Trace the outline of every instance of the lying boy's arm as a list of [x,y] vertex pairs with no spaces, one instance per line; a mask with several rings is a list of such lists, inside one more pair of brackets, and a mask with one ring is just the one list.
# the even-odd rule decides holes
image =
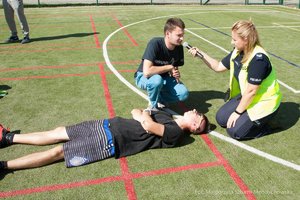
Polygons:
[[134,119],[140,122],[143,128],[150,134],[154,134],[159,136],[163,136],[165,126],[163,125],[153,121],[148,110],[134,109],[131,112],[133,119]]

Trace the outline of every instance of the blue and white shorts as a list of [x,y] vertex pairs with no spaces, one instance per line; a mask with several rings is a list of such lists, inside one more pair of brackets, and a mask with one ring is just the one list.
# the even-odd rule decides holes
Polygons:
[[65,161],[67,167],[72,167],[79,166],[98,161],[114,156],[114,147],[112,135],[109,129],[109,123],[107,119],[103,120],[95,120],[83,122],[78,124],[66,127],[66,131],[71,141],[66,142],[63,146],[64,155]]

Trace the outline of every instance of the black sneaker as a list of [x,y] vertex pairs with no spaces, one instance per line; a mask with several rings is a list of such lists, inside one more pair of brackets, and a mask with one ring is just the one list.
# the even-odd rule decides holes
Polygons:
[[5,39],[5,43],[12,43],[19,42],[19,40],[18,36],[10,36],[6,41]]
[[12,144],[12,140],[14,135],[13,133],[10,133],[10,130],[5,128],[0,124],[0,148],[3,148],[8,146]]
[[30,41],[30,40],[29,36],[26,36],[22,39],[21,44],[29,43]]

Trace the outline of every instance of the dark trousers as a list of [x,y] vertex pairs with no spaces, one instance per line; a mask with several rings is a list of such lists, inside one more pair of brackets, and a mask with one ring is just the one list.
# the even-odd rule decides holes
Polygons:
[[220,126],[226,128],[227,133],[233,138],[239,140],[244,140],[256,138],[260,137],[264,135],[269,134],[270,130],[270,129],[267,124],[276,114],[278,110],[278,108],[276,111],[269,115],[263,118],[253,121],[251,121],[247,112],[247,111],[242,114],[237,120],[235,126],[231,128],[227,128],[227,122],[230,116],[236,109],[241,99],[241,96],[238,96],[234,98],[225,103],[218,111],[216,115],[216,119],[217,121]]

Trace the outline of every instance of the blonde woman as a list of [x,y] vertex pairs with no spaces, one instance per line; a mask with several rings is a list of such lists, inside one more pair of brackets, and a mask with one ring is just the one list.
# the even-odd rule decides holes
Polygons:
[[193,56],[196,56],[197,51],[204,55],[202,59],[207,66],[216,72],[222,72],[230,70],[230,75],[229,88],[228,92],[229,96],[226,103],[219,109],[216,115],[216,119],[219,125],[227,129],[228,134],[233,138],[241,140],[256,138],[270,133],[271,130],[268,123],[274,116],[277,112],[280,105],[282,95],[276,78],[275,69],[273,68],[267,53],[260,44],[259,36],[255,26],[252,21],[241,20],[234,23],[232,27],[232,43],[234,47],[233,51],[229,53],[226,57],[219,61],[211,57],[196,47],[191,48],[189,51]]

